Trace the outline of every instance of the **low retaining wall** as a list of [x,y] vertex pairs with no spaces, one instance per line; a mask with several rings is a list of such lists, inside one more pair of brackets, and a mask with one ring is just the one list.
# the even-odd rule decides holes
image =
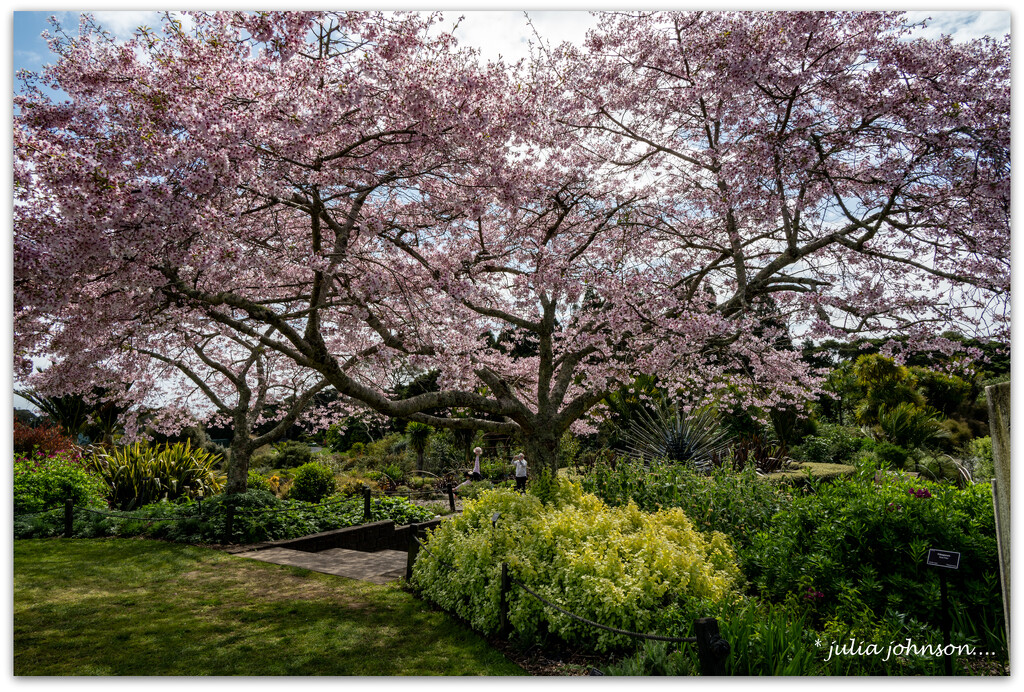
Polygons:
[[317,552],[333,548],[340,548],[370,552],[387,549],[394,550],[408,550],[413,527],[419,527],[421,531],[434,528],[440,524],[441,518],[426,522],[398,527],[393,520],[387,520],[333,530],[302,537],[260,544],[259,548],[279,547],[307,552]]

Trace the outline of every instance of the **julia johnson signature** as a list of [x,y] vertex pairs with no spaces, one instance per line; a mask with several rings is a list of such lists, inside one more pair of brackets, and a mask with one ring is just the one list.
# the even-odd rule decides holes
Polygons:
[[[828,655],[823,661],[827,662],[834,657],[849,656],[880,656],[884,655],[883,662],[888,661],[891,657],[920,656],[926,656],[935,657],[949,655],[966,656],[983,655],[993,655],[989,652],[978,651],[978,646],[966,644],[955,645],[951,644],[915,644],[909,637],[903,644],[892,641],[887,645],[883,645],[875,643],[862,643],[852,638],[845,643],[834,642],[830,645]],[[815,642],[818,647],[823,645],[820,639]]]

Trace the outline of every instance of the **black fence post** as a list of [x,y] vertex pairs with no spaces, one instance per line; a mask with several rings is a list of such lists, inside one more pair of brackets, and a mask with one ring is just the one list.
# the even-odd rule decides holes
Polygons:
[[64,509],[64,538],[71,538],[73,534],[73,520],[74,500],[70,498],[65,500]]
[[231,541],[235,512],[235,507],[232,505],[228,505],[226,509],[226,517],[225,526],[224,543],[228,545]]
[[410,524],[410,534],[407,557],[406,580],[411,582],[414,564],[418,554],[419,544],[418,540],[419,524]]
[[725,661],[730,651],[730,647],[727,641],[720,636],[718,624],[716,618],[700,618],[695,621],[695,633],[701,670],[701,674],[705,676],[722,676],[726,675]]
[[501,562],[499,606],[499,632],[500,636],[507,636],[509,630],[508,611],[508,596],[511,586],[511,581],[507,563]]
[[455,513],[456,507],[454,493],[453,488],[453,484],[449,483],[447,486],[447,491],[450,507],[451,512]]
[[371,497],[371,490],[368,486],[363,489],[364,499],[364,521],[368,523],[372,520]]

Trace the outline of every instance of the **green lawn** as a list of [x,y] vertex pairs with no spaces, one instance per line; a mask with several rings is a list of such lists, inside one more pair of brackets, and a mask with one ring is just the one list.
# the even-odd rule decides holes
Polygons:
[[525,672],[489,646],[480,636],[392,585],[380,586],[300,569],[259,562],[204,548],[140,540],[79,540],[51,539],[14,541],[14,674],[21,675],[521,675]]

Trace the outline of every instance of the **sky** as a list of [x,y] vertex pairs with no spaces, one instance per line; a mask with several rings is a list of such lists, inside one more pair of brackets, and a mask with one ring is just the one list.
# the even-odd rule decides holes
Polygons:
[[[450,26],[462,15],[456,35],[462,43],[479,48],[484,59],[497,59],[500,55],[509,63],[528,55],[528,44],[534,37],[523,10],[474,11],[471,5],[463,5],[466,9],[445,10],[445,25]],[[22,69],[37,70],[52,58],[40,34],[49,28],[46,18],[55,14],[67,30],[76,30],[78,13],[74,11],[57,12],[22,10],[15,5],[13,17],[13,72]],[[940,33],[950,33],[957,39],[970,39],[985,35],[1001,36],[1010,30],[1010,13],[1006,11],[931,11],[915,10],[908,15],[914,22],[932,17],[929,27],[921,31],[922,36],[932,37]],[[539,34],[547,41],[558,43],[564,40],[581,42],[594,20],[585,10],[555,11],[531,9],[529,15]],[[128,11],[109,10],[92,12],[102,26],[118,36],[128,36],[139,25],[158,26],[160,19],[159,11]],[[417,3],[401,5],[411,9],[459,6],[450,2],[435,4]],[[574,3],[585,8],[598,7],[600,3]],[[525,2],[520,6],[527,8],[538,3]],[[666,5],[684,7],[684,3],[677,2]],[[572,3],[562,2],[558,7],[570,7]],[[914,3],[902,3],[900,7],[913,7]],[[933,8],[941,3],[930,3]]]
[[[551,5],[534,2],[519,3],[518,9],[479,11],[479,4],[451,2],[436,3],[391,3],[387,8],[424,9],[445,8],[444,26],[451,26],[462,17],[455,34],[462,44],[478,48],[484,60],[503,58],[509,63],[528,56],[530,41],[537,41],[530,22],[544,41],[557,44],[563,41],[581,42],[595,21],[586,9],[621,8],[629,3],[571,2],[564,0],[556,5],[561,11],[538,9]],[[47,17],[56,16],[69,33],[77,32],[78,10],[35,11],[32,4],[20,0],[11,5],[3,20],[7,22],[5,35],[12,37],[10,53],[4,52],[3,60],[11,59],[10,69],[0,70],[3,79],[11,80],[8,93],[15,93],[18,84],[14,76],[21,69],[37,71],[54,59],[40,33],[50,29]],[[951,34],[957,40],[968,40],[985,35],[1000,37],[1010,31],[1011,12],[997,5],[990,11],[958,11],[941,9],[943,2],[905,2],[898,6],[912,11],[907,16],[913,21],[929,20],[926,28],[920,30],[920,35],[931,38],[943,33]],[[127,37],[140,25],[159,26],[161,13],[157,10],[128,10],[108,9],[92,13],[104,28],[119,37]],[[217,9],[258,7],[228,0],[216,5]],[[869,9],[868,3],[850,4],[838,3],[837,9]],[[9,247],[4,249],[4,270],[13,272]],[[5,297],[9,309],[3,313],[9,326],[13,310],[5,285]],[[677,1],[658,5],[667,9],[694,7]],[[738,9],[763,9],[753,2],[728,7]],[[14,405],[20,408],[34,408],[14,394]],[[803,9],[799,4],[789,3],[783,9]],[[357,7],[364,8],[384,5],[360,3]],[[105,2],[103,6],[116,8],[118,3]],[[130,7],[137,8],[141,3],[133,3]],[[8,167],[3,175],[11,175]],[[9,349],[9,341],[3,347]]]

